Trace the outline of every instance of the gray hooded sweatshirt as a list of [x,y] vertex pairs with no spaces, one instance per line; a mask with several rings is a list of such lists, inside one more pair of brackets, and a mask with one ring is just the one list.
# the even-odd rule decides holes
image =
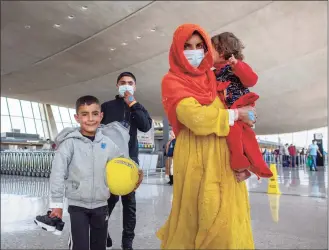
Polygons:
[[69,205],[77,206],[92,209],[107,205],[107,200],[110,196],[110,192],[106,182],[105,167],[108,161],[117,157],[125,157],[129,158],[128,151],[129,133],[127,129],[118,122],[114,122],[102,127],[98,128],[93,142],[89,139],[83,136],[80,132],[80,128],[66,128],[61,131],[56,138],[55,142],[58,147],[52,165],[52,169],[50,177],[50,208],[63,208],[64,195],[67,199]]

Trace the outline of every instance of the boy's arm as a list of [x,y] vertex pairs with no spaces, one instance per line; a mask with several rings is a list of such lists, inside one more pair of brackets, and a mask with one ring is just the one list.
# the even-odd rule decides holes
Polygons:
[[50,208],[63,208],[64,191],[65,185],[64,180],[65,182],[65,176],[67,176],[68,170],[68,166],[71,160],[72,154],[71,141],[67,140],[60,144],[55,154],[52,164],[52,168],[50,178]]
[[237,61],[237,62],[234,66],[234,74],[236,74],[239,78],[244,86],[247,87],[252,87],[256,84],[258,80],[258,76],[257,75],[248,64],[242,61],[238,60]]

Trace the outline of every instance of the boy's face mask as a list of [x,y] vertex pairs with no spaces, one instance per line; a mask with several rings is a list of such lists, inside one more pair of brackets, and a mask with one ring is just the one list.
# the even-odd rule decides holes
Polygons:
[[204,58],[204,49],[199,49],[195,50],[184,50],[184,54],[186,58],[192,66],[196,68],[199,67],[199,66]]
[[134,93],[134,87],[130,85],[120,85],[118,89],[119,96],[124,97],[124,93],[127,91],[131,93],[132,96]]

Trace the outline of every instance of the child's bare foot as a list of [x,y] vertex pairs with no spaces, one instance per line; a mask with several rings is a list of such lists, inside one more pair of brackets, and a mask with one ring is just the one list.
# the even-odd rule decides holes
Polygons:
[[245,171],[249,169],[247,168],[242,168],[244,169],[239,169],[233,170],[236,172],[240,173]]
[[236,177],[238,182],[241,182],[247,180],[251,175],[249,171],[247,170],[242,171],[244,172],[235,171],[235,175]]

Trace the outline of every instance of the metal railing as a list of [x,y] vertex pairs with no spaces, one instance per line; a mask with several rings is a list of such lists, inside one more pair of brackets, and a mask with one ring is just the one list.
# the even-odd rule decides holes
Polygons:
[[[288,156],[278,155],[278,156],[271,154],[264,154],[263,157],[264,161],[268,164],[274,163],[278,165],[283,166],[284,164],[288,164],[288,166],[292,166],[292,163],[294,159],[294,165],[299,167],[303,167],[306,166],[307,161],[307,157],[306,155]],[[324,155],[324,165],[327,166],[327,155]]]
[[28,196],[41,197],[45,197],[49,195],[49,182],[47,179],[34,177],[14,176],[7,176],[5,175],[1,177],[1,194],[11,194]]
[[51,151],[1,151],[1,174],[10,175],[34,176],[41,177],[50,177],[51,167],[55,152]]
[[[1,174],[8,175],[15,175],[39,177],[45,177],[49,178],[51,171],[52,167],[52,163],[55,153],[54,151],[1,151]],[[139,154],[140,168],[144,170],[144,174],[148,175],[150,171],[151,172],[156,172],[157,168],[158,158],[158,154],[145,154],[141,153],[143,154]]]
[[[52,163],[55,153],[54,151],[1,151],[1,174],[10,175],[32,176],[41,177],[45,177],[49,178],[51,171]],[[156,167],[158,164],[158,159],[159,155],[147,155],[140,154],[140,165],[142,169],[148,173],[151,169],[152,170],[156,171]],[[268,154],[263,156],[267,164],[275,163],[278,165],[283,165],[284,160],[282,155],[276,156],[272,154]],[[304,154],[304,156],[295,156],[295,166],[301,167],[306,166],[307,158]],[[292,160],[290,156],[287,156],[289,160],[291,167]],[[325,154],[325,165],[327,165],[327,157]]]

